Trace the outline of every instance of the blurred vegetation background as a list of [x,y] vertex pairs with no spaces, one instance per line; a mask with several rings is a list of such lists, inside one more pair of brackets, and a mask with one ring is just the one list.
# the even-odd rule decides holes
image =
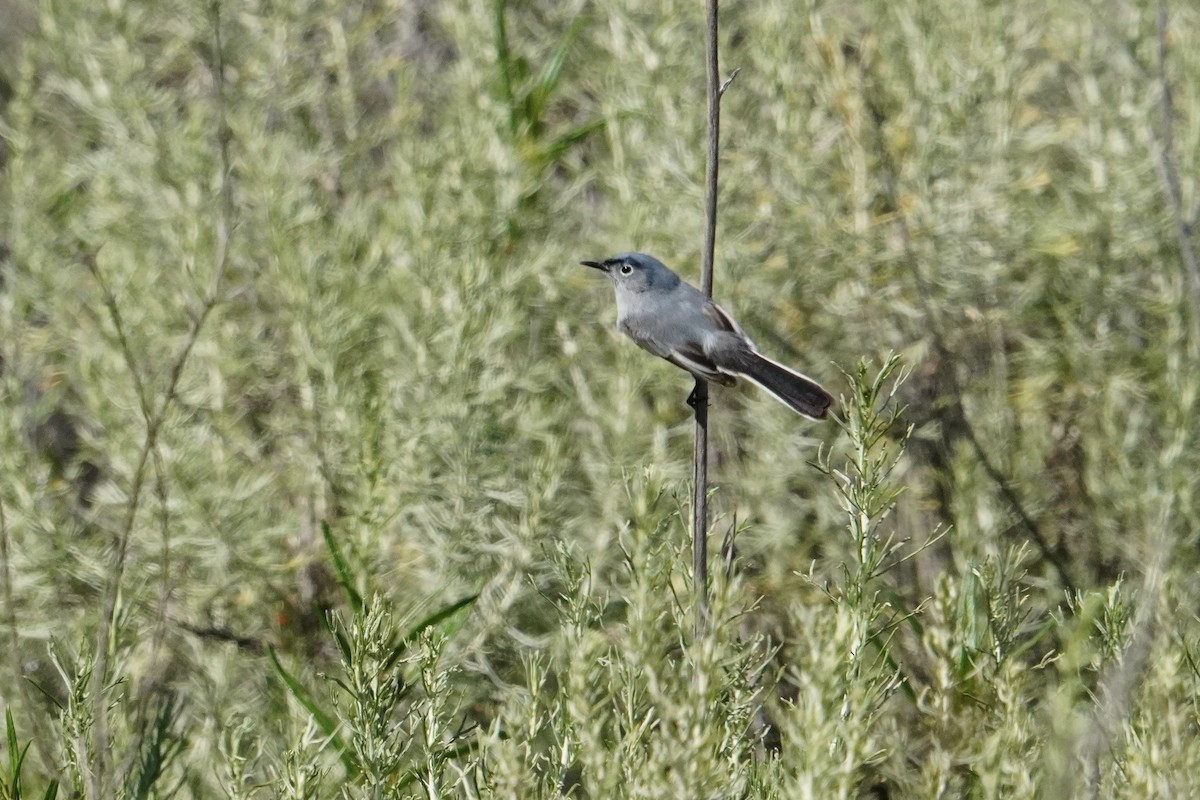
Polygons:
[[1200,278],[1196,250],[1200,140],[1200,14],[1192,4],[1082,0],[728,1],[722,4],[722,70],[742,70],[725,96],[715,295],[767,353],[794,364],[842,396],[845,426],[808,424],[753,389],[717,390],[714,401],[714,597],[711,629],[691,635],[686,524],[692,431],[687,376],[617,336],[609,287],[576,263],[632,249],[653,253],[694,281],[702,235],[703,7],[673,0],[248,3],[0,0],[0,670],[8,733],[0,797],[1190,797],[1200,770],[1197,393],[1200,386]]

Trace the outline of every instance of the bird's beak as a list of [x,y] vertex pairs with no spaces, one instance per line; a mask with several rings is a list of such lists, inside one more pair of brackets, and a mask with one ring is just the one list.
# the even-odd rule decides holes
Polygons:
[[589,261],[582,261],[581,264],[607,273],[610,269],[609,265],[603,262]]

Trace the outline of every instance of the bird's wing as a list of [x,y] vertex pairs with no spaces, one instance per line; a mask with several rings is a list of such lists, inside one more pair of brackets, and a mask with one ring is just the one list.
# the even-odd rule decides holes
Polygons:
[[732,376],[719,371],[714,363],[699,348],[676,348],[663,357],[668,361],[698,377],[724,385],[735,385],[736,379]]
[[641,347],[647,351],[666,360],[696,376],[725,385],[732,385],[735,381],[732,376],[720,372],[706,353],[701,343],[668,344],[662,337],[650,334],[645,330],[637,330],[637,336],[627,324],[621,323],[622,330]]
[[735,334],[744,338],[745,334],[731,315],[718,305],[710,300],[703,308],[703,312],[708,319],[720,329]]

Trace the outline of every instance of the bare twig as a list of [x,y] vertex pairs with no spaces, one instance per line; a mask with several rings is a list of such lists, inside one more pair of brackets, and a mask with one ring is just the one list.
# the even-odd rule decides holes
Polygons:
[[[166,612],[171,594],[170,541],[170,506],[166,470],[161,451],[156,447],[151,451],[154,480],[154,491],[157,502],[161,541],[158,604],[158,615],[150,639],[151,663],[157,663],[165,639],[166,621]],[[133,744],[127,750],[125,758],[117,768],[118,783],[123,782],[123,776],[127,775],[142,752],[142,747],[146,734],[153,729],[148,723],[154,712],[154,706],[159,699],[156,692],[141,685],[134,696],[135,712],[135,726],[133,732]]]
[[146,434],[132,478],[125,515],[114,552],[98,627],[96,648],[89,690],[92,698],[94,760],[87,787],[89,800],[98,800],[106,796],[105,780],[111,755],[108,742],[106,680],[112,632],[126,560],[129,541],[139,507],[149,456],[156,443],[158,430],[157,415],[153,413],[150,399],[143,382],[113,294],[107,285],[94,254],[85,254],[85,262],[101,290],[104,304],[117,335],[119,345],[136,390],[146,426]]
[[[715,250],[719,139],[719,111],[722,88],[719,81],[718,62],[718,0],[706,0],[707,147],[705,186],[705,225],[702,258],[701,288],[708,297],[712,296],[714,254]],[[706,624],[708,601],[707,531],[708,447],[708,386],[705,380],[697,378],[692,396],[695,421],[695,441],[693,457],[693,502],[692,506],[693,556],[693,580],[696,597],[696,634],[700,634]]]
[[174,620],[175,624],[184,630],[203,640],[208,640],[235,644],[240,651],[255,654],[260,654],[266,651],[268,645],[262,640],[257,638],[239,634],[225,627],[212,625],[204,626],[194,625],[182,620]]
[[[1018,518],[1042,556],[1058,575],[1062,588],[1068,592],[1075,592],[1074,586],[1064,560],[1057,549],[1052,546],[1038,524],[1027,510],[1010,482],[993,462],[977,435],[967,416],[962,401],[962,390],[955,385],[952,412],[956,417],[975,453],[976,457],[1003,497]],[[944,344],[934,342],[941,358],[949,358],[949,352]]]
[[693,553],[693,580],[696,597],[696,630],[698,635],[703,630],[707,614],[708,591],[707,542],[707,509],[708,413],[708,387],[706,381],[697,377],[693,394],[695,426],[695,437],[693,457],[693,498],[692,509]]
[[718,91],[718,96],[722,97],[740,72],[741,68],[740,67],[734,69],[726,79],[722,83]]
[[210,284],[199,308],[193,315],[183,345],[170,366],[161,400],[156,405],[141,374],[116,301],[93,254],[86,254],[85,260],[103,295],[103,303],[115,328],[122,353],[138,396],[145,427],[145,435],[131,482],[128,503],[113,555],[98,628],[95,660],[91,681],[94,762],[87,788],[89,798],[97,800],[108,795],[105,786],[110,757],[107,722],[108,699],[106,695],[108,663],[128,551],[152,454],[157,454],[158,437],[169,410],[176,398],[180,379],[208,318],[218,301],[227,265],[233,212],[232,171],[229,149],[230,134],[223,93],[223,48],[220,30],[220,3],[215,0],[209,6],[214,42],[212,70],[218,123],[218,148],[221,167],[220,206],[214,226],[214,269]]

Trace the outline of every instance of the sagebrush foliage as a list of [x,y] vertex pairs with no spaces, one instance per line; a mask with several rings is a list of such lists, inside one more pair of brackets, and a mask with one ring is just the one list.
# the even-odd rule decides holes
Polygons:
[[766,352],[793,363],[843,396],[846,427],[806,425],[750,389],[714,394],[714,531],[734,530],[732,560],[716,562],[711,628],[693,635],[683,525],[690,448],[689,379],[617,338],[608,295],[576,262],[637,248],[687,273],[700,250],[703,152],[702,10],[688,2],[448,3],[109,3],[0,1],[0,652],[0,697],[11,718],[0,797],[52,796],[59,785],[81,796],[538,797],[1147,796],[1188,794],[1199,771],[1196,452],[1200,303],[1195,236],[1200,145],[1200,15],[1188,4],[902,0],[891,3],[743,0],[722,7],[722,69],[742,69],[725,96],[716,294]]

